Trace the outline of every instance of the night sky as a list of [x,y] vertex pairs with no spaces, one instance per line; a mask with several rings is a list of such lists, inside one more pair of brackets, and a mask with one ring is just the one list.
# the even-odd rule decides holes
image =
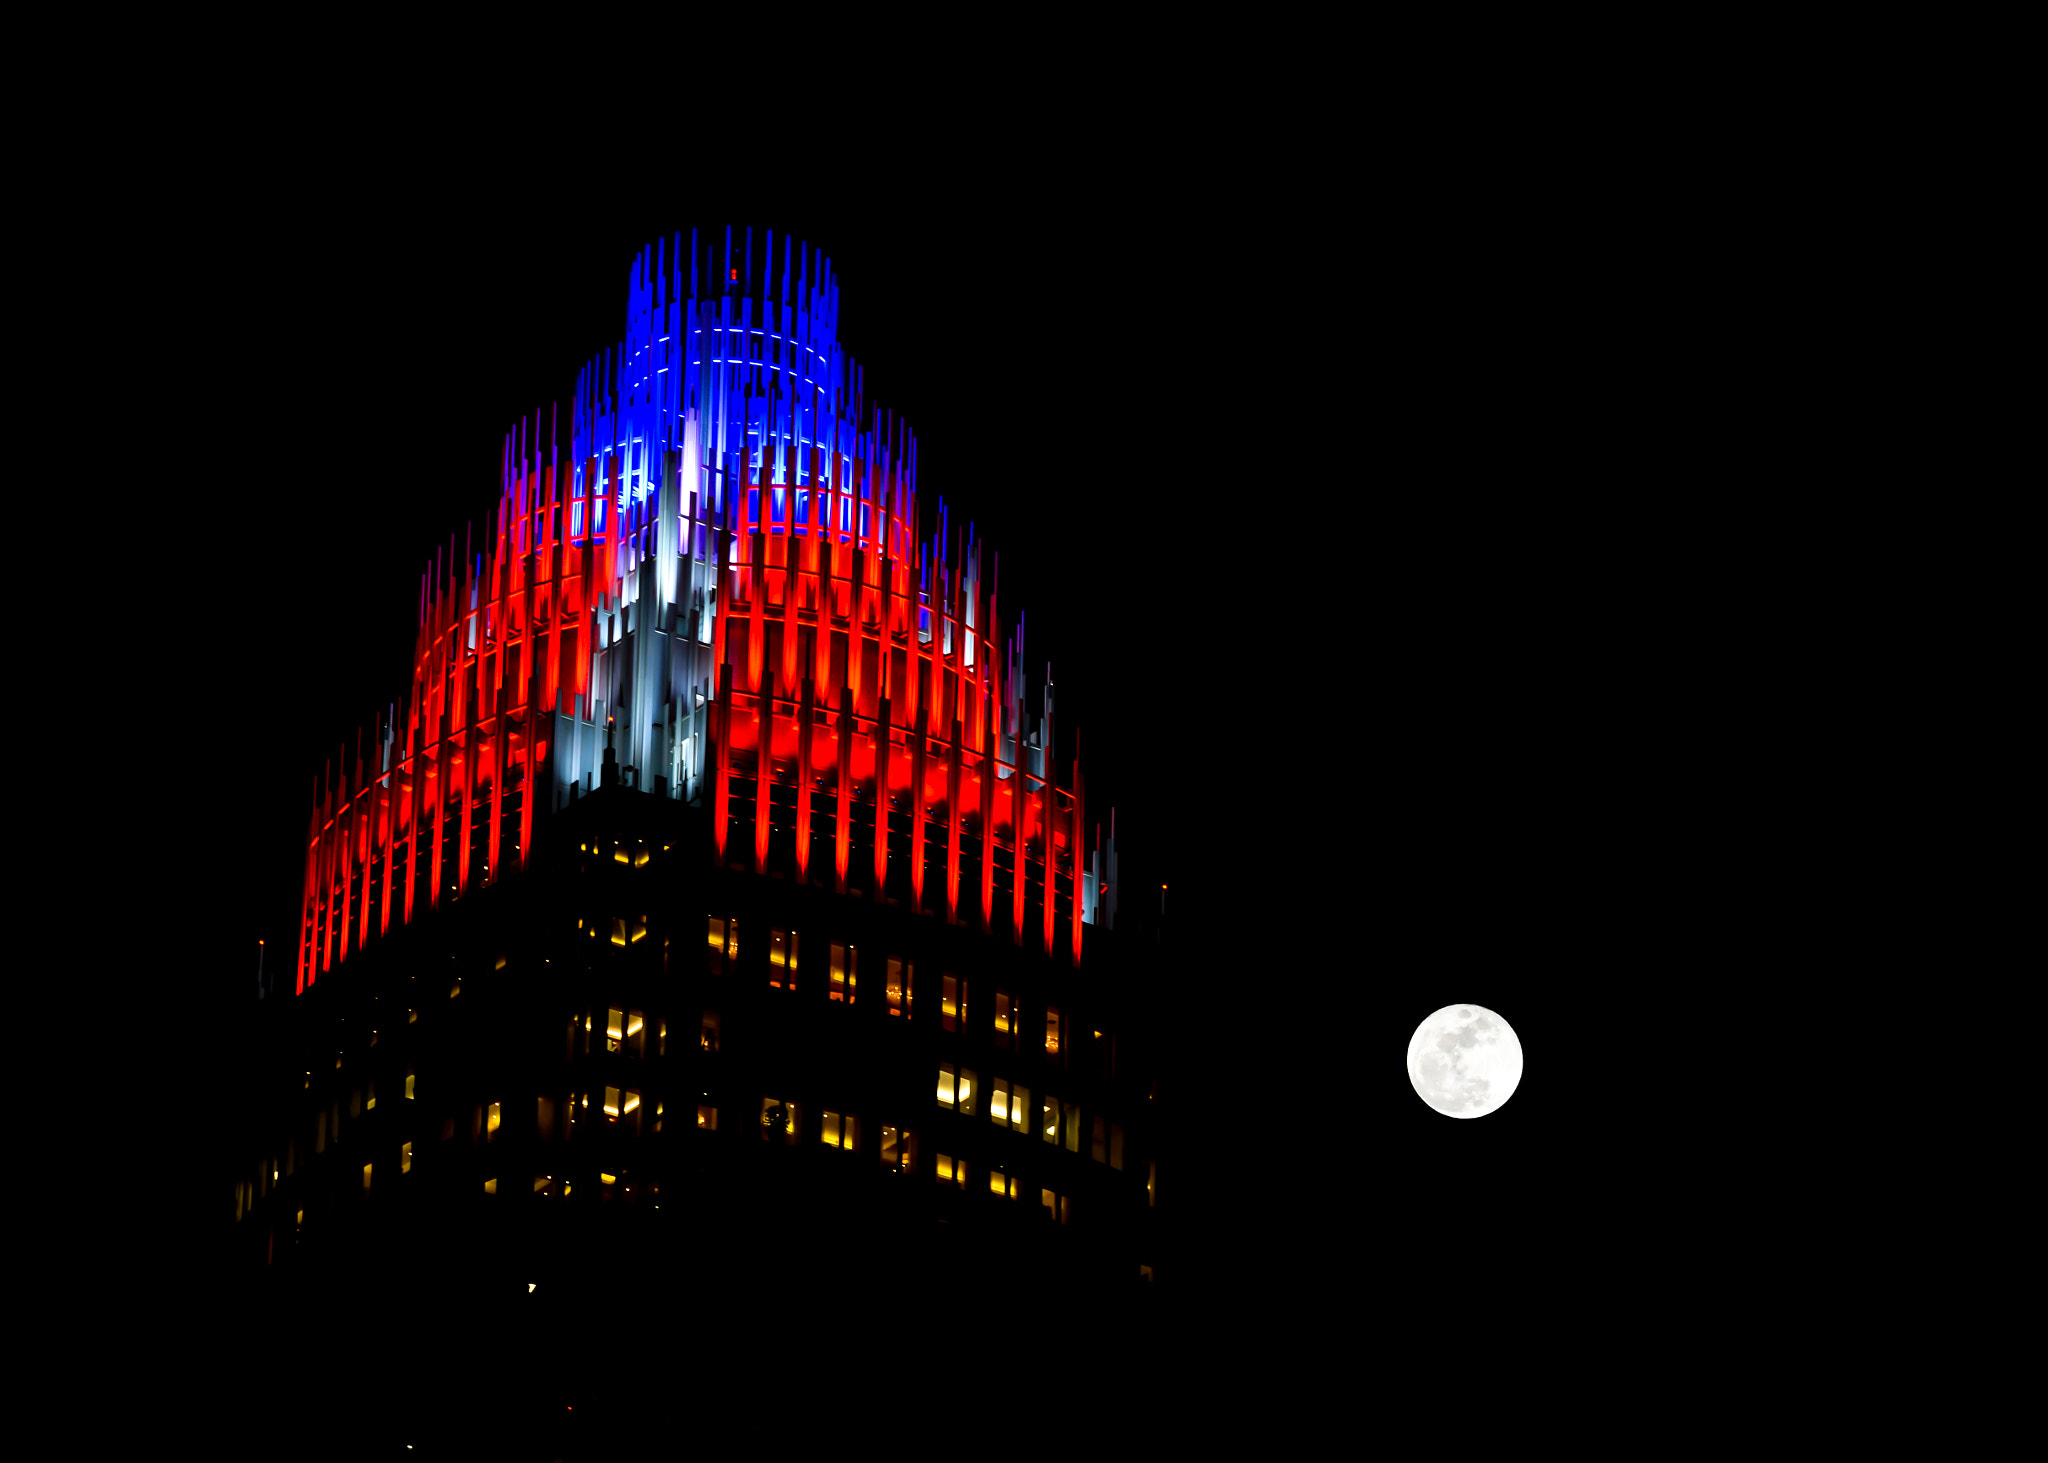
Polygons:
[[[1627,965],[1634,824],[1648,813],[1622,786],[1648,714],[1629,694],[1649,652],[1625,611],[1652,527],[1628,493],[1656,456],[1631,457],[1599,296],[1564,199],[1306,198],[1307,214],[1270,189],[1251,208],[1225,207],[1193,158],[1066,187],[1050,174],[901,178],[792,214],[793,187],[703,190],[619,179],[616,202],[570,210],[561,170],[387,186],[371,169],[217,195],[203,230],[184,241],[180,327],[197,343],[172,369],[213,522],[184,539],[219,589],[220,630],[164,678],[175,734],[229,772],[206,784],[174,873],[186,921],[203,911],[204,1017],[252,991],[255,940],[269,940],[286,991],[308,809],[321,764],[406,690],[421,566],[495,507],[502,436],[515,420],[566,398],[584,361],[620,340],[633,254],[659,236],[750,224],[826,250],[842,287],[841,343],[865,370],[868,400],[908,420],[919,439],[920,508],[941,498],[1000,554],[1004,621],[1025,610],[1033,690],[1048,658],[1059,690],[1061,780],[1080,731],[1092,823],[1117,811],[1126,911],[1173,885],[1169,915],[1193,933],[1175,1007],[1188,1141],[1218,1156],[1211,1199],[1182,1211],[1213,1244],[1203,1263],[1259,1286],[1319,1286],[1359,1260],[1352,1225],[1401,1210],[1348,1204],[1372,1171],[1333,1164],[1325,1146],[1346,1122],[1404,1175],[1456,1144],[1515,1175],[1588,1169],[1599,1136],[1564,1124],[1558,1043]],[[1400,1052],[1423,1015],[1462,999],[1505,1014],[1530,1052],[1530,1077],[1499,1115],[1455,1126],[1427,1112],[1407,1087]]]

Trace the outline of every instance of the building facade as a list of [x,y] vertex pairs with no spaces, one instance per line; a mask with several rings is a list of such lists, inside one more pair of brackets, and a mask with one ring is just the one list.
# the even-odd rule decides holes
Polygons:
[[266,1269],[465,1265],[485,1287],[532,1275],[602,1293],[608,1268],[719,1253],[731,1262],[675,1283],[717,1286],[762,1253],[731,1238],[762,1235],[821,1274],[957,1263],[1093,1287],[1142,1286],[1158,1273],[1158,1134],[1152,1009],[1157,947],[1118,939],[1114,822],[1090,810],[1078,754],[1057,763],[1051,676],[1029,692],[1021,615],[1007,620],[986,546],[943,505],[920,511],[914,437],[865,405],[861,374],[836,341],[838,290],[827,261],[803,245],[727,235],[653,247],[634,262],[624,343],[583,369],[570,410],[509,434],[489,540],[445,545],[421,577],[411,684],[380,727],[330,762],[309,820],[291,997],[266,1036],[264,1119],[233,1187],[239,1252]]

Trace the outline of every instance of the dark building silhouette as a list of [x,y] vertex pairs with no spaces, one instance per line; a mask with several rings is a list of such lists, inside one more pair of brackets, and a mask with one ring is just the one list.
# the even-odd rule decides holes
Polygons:
[[[994,557],[946,505],[920,512],[914,437],[866,407],[860,374],[836,342],[837,288],[824,258],[801,246],[731,236],[652,249],[635,262],[625,342],[583,370],[572,407],[507,437],[498,509],[485,542],[444,543],[421,578],[412,682],[381,725],[330,761],[309,820],[298,944],[264,1014],[255,1122],[232,1187],[239,1262],[316,1313],[360,1296],[415,1296],[426,1309],[526,1304],[626,1367],[664,1316],[774,1314],[819,1298],[883,1305],[922,1296],[902,1324],[1001,1348],[943,1299],[1000,1294],[1030,1312],[1141,1299],[1170,1275],[1159,1237],[1154,935],[1119,932],[1114,821],[1089,806],[1078,750],[1056,762],[1052,679],[1028,685],[1022,618],[999,604]],[[803,1367],[810,1388],[837,1362],[783,1350],[764,1321],[759,1367]],[[544,1355],[516,1361],[537,1382],[554,1374]]]

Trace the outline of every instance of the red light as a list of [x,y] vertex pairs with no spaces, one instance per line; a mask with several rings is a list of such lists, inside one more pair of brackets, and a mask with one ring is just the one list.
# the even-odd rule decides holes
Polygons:
[[730,281],[735,282],[737,281],[737,269],[731,269],[729,277]]

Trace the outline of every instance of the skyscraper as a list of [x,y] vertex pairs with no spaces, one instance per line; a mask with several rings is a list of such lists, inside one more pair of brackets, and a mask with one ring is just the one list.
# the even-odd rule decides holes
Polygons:
[[385,718],[330,759],[309,818],[291,997],[269,1035],[264,1123],[233,1182],[238,1247],[252,1267],[333,1278],[403,1274],[488,1293],[623,1295],[653,1281],[696,1295],[796,1276],[878,1286],[915,1271],[1107,1292],[1148,1284],[1159,1269],[1157,1129],[1150,1002],[1156,947],[1118,942],[1115,821],[1089,806],[1078,748],[1058,759],[1053,678],[1030,675],[1024,617],[1001,603],[994,554],[948,504],[920,502],[915,437],[868,405],[861,374],[837,341],[838,286],[824,257],[790,240],[728,233],[655,246],[634,262],[624,341],[583,369],[570,404],[507,435],[497,509],[483,541],[445,542],[421,574],[410,684]]

